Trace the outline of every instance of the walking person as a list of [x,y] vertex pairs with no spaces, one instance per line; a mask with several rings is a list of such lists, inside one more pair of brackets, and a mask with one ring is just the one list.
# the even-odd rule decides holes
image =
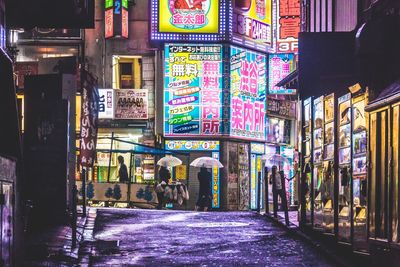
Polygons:
[[200,184],[199,188],[199,192],[198,199],[196,203],[196,210],[202,211],[206,211],[211,208],[211,201],[212,197],[211,186],[211,172],[208,171],[206,167],[201,167],[200,171],[198,174],[198,179]]
[[158,202],[157,209],[162,209],[162,208],[164,204],[163,202],[164,198],[164,190],[165,188],[168,184],[170,177],[171,179],[171,174],[169,170],[164,166],[160,166],[159,171],[159,183],[157,186],[158,189],[157,190],[156,189]]
[[124,162],[124,159],[122,155],[119,155],[118,157],[118,161],[120,165],[119,171],[118,172],[119,182],[123,182],[124,183],[129,182],[128,171],[127,172],[127,167]]
[[286,214],[288,211],[286,194],[284,188],[284,179],[281,175],[277,170],[277,166],[273,165],[272,168],[270,179],[272,183],[273,197],[273,207],[274,217],[277,217],[278,205],[278,195],[281,199],[282,207],[285,212],[285,220],[287,220],[286,221],[288,225],[288,216],[286,216]]

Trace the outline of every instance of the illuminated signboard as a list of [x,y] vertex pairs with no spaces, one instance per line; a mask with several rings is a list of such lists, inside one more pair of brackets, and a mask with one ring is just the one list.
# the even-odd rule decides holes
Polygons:
[[272,45],[272,0],[234,0],[233,3],[233,42],[234,42],[264,51]]
[[231,120],[230,131],[230,136],[253,140],[265,141],[265,112],[266,106],[265,102],[266,98],[266,58],[264,55],[240,48],[235,47],[231,47],[230,53],[231,57],[230,76],[231,93],[230,104],[230,116]]
[[115,119],[148,119],[148,89],[116,89],[115,92],[116,101],[115,115]]
[[276,86],[280,81],[293,71],[295,70],[295,65],[294,54],[273,54],[269,56],[269,94],[296,94],[296,89],[288,89],[281,87]]
[[292,53],[298,51],[298,34],[300,30],[300,21],[301,23],[300,15],[300,0],[277,0],[277,25],[276,48],[277,52]]
[[114,117],[114,90],[112,89],[98,89],[99,95],[99,113],[98,118],[101,119],[113,119]]
[[4,0],[0,0],[0,49],[5,50],[6,48],[6,38],[5,21],[5,2]]
[[[219,153],[220,145],[219,141],[209,141],[187,140],[165,140],[165,150],[185,151],[208,151],[212,153],[211,156],[214,158],[219,160]],[[212,196],[213,194],[212,208],[220,208],[220,173],[218,168],[214,167],[212,170]]]
[[128,0],[105,0],[105,11],[104,15],[105,27],[105,38],[119,37],[128,38]]
[[223,69],[222,62],[222,45],[194,45],[166,44],[165,49],[164,102],[164,132],[165,136],[210,136],[221,135],[223,130],[222,115],[222,105],[223,95],[222,90],[223,82],[222,73]]
[[152,0],[151,9],[151,40],[174,40],[185,39],[189,41],[201,40],[216,41],[225,40],[226,34],[225,22],[226,14],[227,0],[203,0],[199,1],[187,0]]

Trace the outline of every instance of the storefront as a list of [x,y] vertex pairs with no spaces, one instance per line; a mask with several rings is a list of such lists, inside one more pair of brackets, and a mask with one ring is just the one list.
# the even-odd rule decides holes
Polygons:
[[337,236],[338,242],[351,245],[355,251],[367,251],[366,213],[367,181],[366,176],[367,138],[366,115],[364,108],[367,102],[367,95],[363,93],[347,94],[338,98],[333,94],[312,99],[310,98],[303,101],[303,156],[302,160],[303,164],[302,176],[303,190],[302,200],[304,204],[302,211],[302,225],[309,225],[312,229]]
[[[184,152],[188,153],[188,156],[183,156],[175,155],[183,161],[182,165],[176,167],[172,174],[175,180],[185,183],[188,189],[190,197],[185,209],[194,210],[198,198],[199,186],[198,173],[201,169],[189,165],[194,160],[200,157],[211,157],[220,160],[220,141],[204,140],[165,140],[165,149],[173,152]],[[212,174],[212,208],[216,209],[220,208],[220,173],[219,168],[215,167],[210,170]]]
[[[256,176],[261,168],[259,153],[254,153],[253,166],[251,162],[251,142],[265,142],[267,78],[267,51],[272,47],[272,1],[250,1],[244,10],[240,1],[233,1],[233,8],[229,8],[228,1],[204,1],[192,15],[199,19],[188,25],[182,23],[192,12],[184,12],[167,1],[152,1],[152,13],[151,40],[163,48],[164,67],[162,74],[164,89],[162,102],[157,103],[164,105],[163,124],[163,135],[170,142],[175,140],[180,142],[215,141],[221,142],[221,160],[224,166],[221,172],[221,185],[220,208],[231,210],[248,210],[257,206],[257,190],[258,184]],[[253,22],[257,27],[253,33],[243,32],[243,19]],[[191,149],[190,153],[194,157],[206,152]],[[163,8],[168,8],[171,12],[165,14],[159,11]],[[186,43],[173,43],[177,40],[186,40]],[[228,43],[236,43],[242,47],[237,47]],[[192,179],[189,175],[189,188]],[[253,182],[250,180],[253,170]],[[227,27],[231,22],[234,27]]]

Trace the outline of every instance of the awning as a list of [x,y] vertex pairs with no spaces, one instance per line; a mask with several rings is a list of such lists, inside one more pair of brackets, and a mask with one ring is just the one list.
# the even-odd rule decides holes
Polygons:
[[189,156],[189,153],[185,152],[180,152],[172,151],[145,145],[120,139],[118,138],[106,137],[107,139],[111,139],[115,141],[126,143],[132,145],[132,149],[96,149],[97,152],[108,153],[112,152],[113,153],[124,153],[141,154],[162,155],[177,155]]
[[365,109],[367,111],[371,111],[379,108],[383,106],[388,105],[394,102],[399,101],[400,101],[400,79],[399,79],[387,87],[380,93],[378,97],[367,105]]
[[276,86],[288,88],[294,89],[298,89],[298,70],[296,69],[290,73],[278,83],[277,82]]

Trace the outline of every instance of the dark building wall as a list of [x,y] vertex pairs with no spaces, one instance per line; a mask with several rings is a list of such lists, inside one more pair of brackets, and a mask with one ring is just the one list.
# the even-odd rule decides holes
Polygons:
[[346,93],[348,86],[354,85],[357,81],[355,74],[355,49],[354,51],[355,38],[353,32],[345,32],[337,33],[332,32],[328,33],[300,33],[299,40],[299,91],[302,99],[312,96],[319,96],[323,94],[329,94],[333,92],[342,93]]
[[25,80],[25,106],[24,159],[25,165],[24,188],[23,193],[26,199],[32,200],[34,208],[32,214],[32,218],[33,226],[42,227],[55,222],[63,222],[65,218],[67,205],[67,127],[68,105],[67,101],[62,99],[61,75],[38,75],[36,76],[27,76]]

